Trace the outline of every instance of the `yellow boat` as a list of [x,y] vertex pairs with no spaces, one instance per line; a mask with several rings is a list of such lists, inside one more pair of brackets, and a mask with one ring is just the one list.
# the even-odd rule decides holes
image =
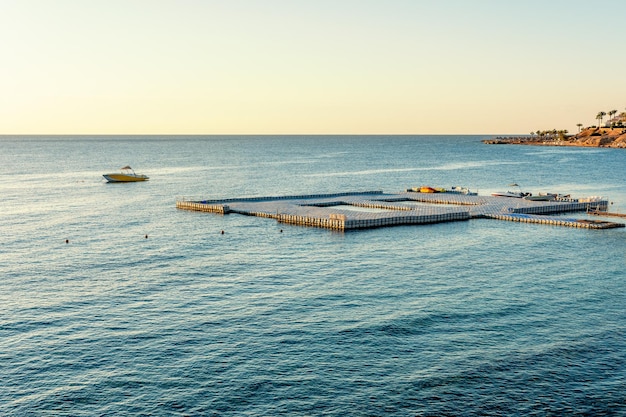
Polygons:
[[129,166],[125,166],[121,168],[121,173],[115,173],[103,174],[103,177],[109,182],[134,182],[145,181],[149,179],[149,177],[145,175],[141,174],[136,174],[133,169]]
[[438,190],[432,187],[428,186],[421,186],[420,188],[420,192],[423,193],[434,193],[438,192]]

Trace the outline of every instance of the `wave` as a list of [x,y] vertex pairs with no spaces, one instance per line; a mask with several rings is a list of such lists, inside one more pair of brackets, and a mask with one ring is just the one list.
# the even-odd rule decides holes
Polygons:
[[517,165],[523,162],[509,161],[473,161],[471,162],[465,162],[451,163],[438,166],[424,167],[391,168],[372,169],[357,171],[346,171],[323,173],[308,174],[307,177],[327,177],[350,176],[358,176],[375,175],[385,173],[410,172],[427,171],[449,171],[480,168],[488,166],[505,165]]

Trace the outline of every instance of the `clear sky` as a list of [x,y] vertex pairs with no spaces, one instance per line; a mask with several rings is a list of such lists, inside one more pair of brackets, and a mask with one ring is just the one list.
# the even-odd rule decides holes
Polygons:
[[521,133],[552,128],[576,131],[576,124],[593,125],[598,111],[626,110],[626,0],[615,0],[222,0],[0,0],[0,134],[494,134]]

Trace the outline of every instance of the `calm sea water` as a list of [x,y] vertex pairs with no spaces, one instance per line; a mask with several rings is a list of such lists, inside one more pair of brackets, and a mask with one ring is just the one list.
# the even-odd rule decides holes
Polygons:
[[[365,230],[345,233],[280,224],[271,219],[177,211],[176,197],[210,198],[378,190],[393,192],[420,185],[467,186],[483,194],[506,190],[513,181],[525,190],[608,196],[612,210],[626,212],[625,150],[483,145],[478,136],[439,136],[23,137],[0,136],[0,415],[67,416],[157,415],[170,416],[265,416],[620,415],[626,415],[626,229],[587,230],[486,220]],[[105,184],[101,175],[127,164],[152,177],[147,183]]]

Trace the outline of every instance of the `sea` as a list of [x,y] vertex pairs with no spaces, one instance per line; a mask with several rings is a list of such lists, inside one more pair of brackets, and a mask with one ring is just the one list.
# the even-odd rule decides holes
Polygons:
[[[467,187],[481,195],[511,189],[609,198],[609,211],[626,213],[626,151],[622,149],[483,145],[484,136],[332,136],[0,136],[0,416],[626,416],[626,228],[594,230],[486,219],[338,232],[326,229],[281,224],[272,219],[232,214],[224,215],[177,210],[176,200],[317,194],[362,191],[400,192],[415,186]],[[128,164],[151,179],[143,183],[109,184],[101,176]]]

